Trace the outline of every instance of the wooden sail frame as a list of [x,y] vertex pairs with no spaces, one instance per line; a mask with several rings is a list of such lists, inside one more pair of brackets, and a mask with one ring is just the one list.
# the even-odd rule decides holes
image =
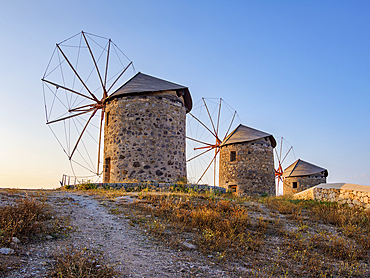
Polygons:
[[[68,157],[69,161],[78,164],[74,159],[76,153],[83,142],[83,138],[86,134],[93,118],[99,114],[99,129],[97,138],[95,138],[97,143],[97,157],[95,169],[89,166],[88,170],[98,176],[102,174],[102,169],[100,168],[101,158],[102,139],[104,127],[104,102],[110,91],[121,78],[128,68],[133,67],[133,63],[117,46],[111,39],[106,38],[82,31],[81,32],[59,43],[57,43],[55,49],[42,79],[44,91],[44,100],[46,119],[46,123],[50,128],[54,125],[58,125],[65,124],[66,121],[77,119],[83,116],[87,116],[88,120],[83,124],[79,122],[79,126],[83,127],[77,139],[73,144],[67,142],[68,150],[61,142],[65,139],[58,137],[55,132],[52,132]],[[87,49],[93,64],[93,70],[97,75],[102,93],[100,96],[96,93],[98,89],[89,87],[88,83],[91,73],[86,78],[82,77],[77,66],[81,49]],[[121,59],[122,69],[112,77],[108,74],[112,57],[111,52],[113,48],[116,53],[121,52],[128,60],[128,64],[123,65]],[[75,38],[80,35],[77,58],[75,63],[71,59],[66,51],[66,47],[71,47],[68,43]],[[57,118],[51,118],[52,111],[55,103],[62,104],[61,106],[65,108],[65,112]],[[68,65],[70,76],[74,76],[73,85],[65,84],[65,77],[63,71],[62,66]],[[64,94],[71,94],[75,96],[72,106],[60,97],[58,91],[62,90]],[[60,68],[61,76],[59,82],[50,78],[50,75]],[[51,60],[58,56],[59,62],[54,68],[50,68]],[[101,48],[100,53],[94,52],[91,43],[97,44]],[[74,89],[75,79],[82,86],[81,90]],[[103,54],[105,62],[103,66],[99,67],[98,63]],[[47,93],[52,95],[52,101],[47,104]],[[100,45],[95,41],[98,39],[104,40],[105,45]],[[77,97],[82,99],[74,107]],[[87,169],[86,165],[81,164],[83,168]],[[74,99],[66,96],[65,99]],[[74,122],[76,129],[78,128]],[[67,139],[67,134],[64,135]]]

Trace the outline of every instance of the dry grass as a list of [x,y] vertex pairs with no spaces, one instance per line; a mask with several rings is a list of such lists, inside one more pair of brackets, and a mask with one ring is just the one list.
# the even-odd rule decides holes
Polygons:
[[[4,205],[0,207],[0,247],[10,247],[16,250],[16,253],[12,255],[0,255],[0,277],[5,276],[10,271],[20,267],[24,264],[22,257],[23,248],[27,248],[27,243],[31,241],[40,240],[44,239],[46,235],[51,235],[55,237],[65,236],[67,232],[71,230],[68,218],[59,216],[57,211],[50,204],[46,203],[46,196],[47,192],[35,192],[31,191],[27,192],[12,190],[3,190],[3,195]],[[53,263],[47,277],[69,278],[86,277],[98,277],[103,278],[114,277],[118,277],[112,266],[105,264],[102,255],[96,252],[92,252],[84,249],[80,250],[74,250],[70,248],[66,248],[63,252],[55,252],[53,256]],[[12,237],[16,237],[21,240],[21,246],[18,246],[12,242]],[[58,201],[71,201],[59,197]]]
[[[10,256],[4,255],[0,255],[0,277],[4,276],[8,272],[12,269],[18,268],[21,264],[21,257],[16,254],[21,253],[22,246],[18,246],[17,242],[13,242],[12,238],[15,237],[20,240],[23,246],[28,242],[32,240],[38,240],[43,238],[47,235],[51,235],[54,237],[64,235],[67,229],[68,221],[66,218],[57,216],[55,212],[49,204],[26,196],[21,192],[6,190],[6,202],[0,208],[0,247],[10,247],[16,251],[15,255]],[[43,196],[36,196],[40,198]]]
[[22,263],[20,257],[16,256],[14,256],[0,255],[0,277],[5,277],[6,273],[13,269],[15,269],[19,267]]
[[324,203],[312,201],[303,201],[286,198],[261,198],[255,199],[251,202],[241,198],[237,198],[226,195],[221,196],[171,193],[163,194],[144,192],[138,195],[139,200],[130,204],[117,204],[112,211],[117,214],[131,210],[129,217],[133,226],[137,224],[157,238],[173,247],[184,248],[182,242],[186,241],[195,245],[199,251],[220,263],[227,265],[231,262],[250,269],[249,276],[258,277],[369,277],[369,213],[360,209],[355,209],[331,203]]
[[[309,200],[294,200],[284,197],[278,198],[270,198],[266,203],[269,208],[277,210],[281,213],[291,215],[293,219],[300,221],[303,219],[301,213],[303,209],[315,223],[319,223],[330,224],[338,228],[345,238],[355,240],[360,247],[357,248],[367,250],[370,248],[370,212],[361,208],[355,207],[351,208],[346,205],[341,205],[337,203],[327,202],[320,202]],[[333,239],[332,242],[339,242],[339,239]]]
[[49,269],[48,277],[53,278],[83,278],[87,277],[96,278],[110,278],[117,277],[118,273],[114,270],[113,266],[107,265],[101,255],[100,255],[92,251],[85,250],[87,249],[77,250],[68,248],[62,252],[55,252],[53,257],[54,261],[50,270]]
[[[124,213],[131,219],[131,225],[137,225],[161,241],[177,249],[185,249],[184,242],[192,243],[209,259],[227,268],[231,265],[246,269],[249,277],[370,277],[370,222],[370,212],[333,203],[299,200],[278,197],[246,199],[226,194],[220,195],[175,192],[171,193],[151,193],[146,191],[139,193],[129,193],[119,190],[83,190],[87,194],[97,195],[115,214]],[[139,200],[133,202],[115,202],[115,196],[130,195]],[[240,276],[246,276],[246,272],[240,272]]]
[[52,234],[54,235],[60,233],[63,226],[66,222],[66,219],[57,218],[50,205],[46,204],[45,202],[41,202],[31,198],[23,198],[21,199],[17,199],[14,203],[3,206],[0,207],[0,241],[1,245],[10,245],[12,237],[16,237],[22,241],[23,241],[47,234]]
[[[206,253],[213,252],[220,258],[237,257],[242,257],[249,250],[257,250],[261,243],[266,224],[263,220],[256,226],[252,225],[247,211],[245,207],[239,205],[234,201],[217,198],[208,198],[173,194],[167,195],[160,195],[142,194],[142,202],[137,202],[136,207],[151,215],[150,219],[141,222],[145,224],[149,231],[163,238],[171,239],[175,235],[181,237],[181,233],[190,234],[194,234],[194,237],[181,239],[183,241],[192,241],[202,251]],[[177,242],[171,242],[176,245],[180,239]]]

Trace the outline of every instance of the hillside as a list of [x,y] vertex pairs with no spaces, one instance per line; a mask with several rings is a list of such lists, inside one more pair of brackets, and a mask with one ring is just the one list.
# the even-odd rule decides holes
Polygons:
[[[369,258],[370,236],[370,212],[338,205],[334,203],[324,203],[278,198],[239,198],[229,194],[217,196],[211,193],[199,194],[185,190],[174,192],[125,192],[116,190],[17,190],[1,189],[0,194],[0,225],[1,247],[15,252],[8,255],[0,254],[0,276],[9,277],[293,277],[366,277],[370,275]],[[84,274],[77,276],[70,274],[77,270]],[[61,272],[64,276],[55,276]]]

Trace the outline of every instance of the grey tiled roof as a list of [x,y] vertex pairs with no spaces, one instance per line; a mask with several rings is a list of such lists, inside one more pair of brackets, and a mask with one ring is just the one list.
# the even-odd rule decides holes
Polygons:
[[233,132],[231,132],[229,136],[225,139],[221,145],[221,146],[238,143],[248,142],[253,141],[264,138],[269,138],[273,147],[276,147],[276,142],[273,136],[270,134],[251,128],[240,124]]
[[326,177],[328,175],[328,171],[325,169],[320,167],[304,161],[300,159],[299,159],[285,169],[283,174],[282,177],[290,177],[305,176],[317,174],[323,172]]
[[166,91],[178,91],[183,92],[184,101],[188,113],[192,107],[192,101],[189,90],[187,87],[177,84],[161,79],[139,72],[138,73],[118,89],[109,96],[108,99],[124,96],[140,94],[157,92]]

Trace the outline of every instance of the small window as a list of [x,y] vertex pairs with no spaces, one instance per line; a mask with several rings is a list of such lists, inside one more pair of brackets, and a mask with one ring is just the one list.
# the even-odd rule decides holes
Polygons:
[[237,185],[230,185],[229,188],[231,192],[236,193],[237,191]]
[[106,158],[105,161],[105,172],[109,172],[110,170],[110,158]]
[[108,126],[109,122],[109,120],[110,112],[107,112],[106,115],[106,126]]
[[111,164],[111,160],[110,158],[106,158],[105,160],[104,171],[104,182],[107,182],[107,184],[110,180],[110,172]]
[[293,188],[297,188],[298,187],[298,183],[297,182],[293,182]]
[[236,161],[236,151],[231,151],[230,154],[230,161],[233,162],[231,161]]

